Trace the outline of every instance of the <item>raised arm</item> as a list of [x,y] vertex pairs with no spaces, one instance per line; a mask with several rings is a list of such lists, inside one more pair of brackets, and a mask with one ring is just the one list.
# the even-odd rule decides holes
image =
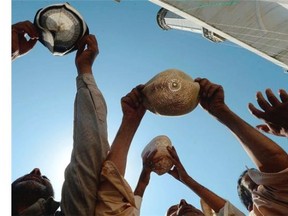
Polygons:
[[114,140],[111,146],[111,150],[106,159],[112,161],[116,165],[119,172],[123,177],[125,174],[127,157],[128,153],[132,140],[145,113],[147,109],[142,105],[143,98],[142,100],[143,94],[142,96],[141,89],[145,86],[139,85],[124,97],[121,99],[121,103],[123,114],[122,122]]
[[279,89],[279,94],[281,101],[276,97],[273,93],[271,89],[266,89],[267,101],[264,97],[261,92],[257,92],[256,97],[258,104],[262,110],[258,109],[251,103],[249,103],[249,109],[254,116],[264,121],[265,124],[261,124],[256,126],[259,130],[267,133],[272,134],[279,136],[283,136],[288,137],[288,93],[283,89]]
[[200,83],[200,102],[201,106],[213,116],[215,117],[222,123],[231,130],[232,133],[238,138],[244,149],[260,171],[265,172],[274,173],[283,170],[288,167],[288,156],[286,152],[278,145],[270,139],[261,133],[242,119],[232,111],[229,108],[224,101],[224,91],[221,85],[215,84],[206,79],[198,78],[194,80]]
[[78,73],[77,80],[77,92],[74,104],[74,113],[73,148],[70,162],[65,171],[65,180],[62,187],[61,208],[65,215],[75,215],[80,216],[93,215],[95,212],[95,200],[97,199],[98,185],[100,181],[100,175],[102,164],[105,159],[110,148],[108,141],[107,124],[107,110],[106,103],[102,94],[95,81],[92,71],[93,64],[96,57],[99,52],[97,41],[95,35],[87,35],[81,39],[78,50],[76,54],[75,62]]
[[152,171],[152,169],[151,165],[154,164],[149,162],[152,161],[157,151],[153,151],[155,152],[148,152],[144,155],[143,160],[143,165],[141,173],[139,177],[139,179],[136,187],[134,191],[134,195],[139,195],[137,196],[143,197],[145,190],[149,183],[150,179],[150,175]]
[[168,172],[170,175],[184,184],[193,191],[211,207],[214,211],[218,213],[219,212],[221,208],[223,208],[226,202],[225,200],[199,183],[190,176],[189,175],[186,171],[180,160],[174,147],[167,147],[167,148],[169,152],[172,157],[172,160],[174,165],[173,169]]

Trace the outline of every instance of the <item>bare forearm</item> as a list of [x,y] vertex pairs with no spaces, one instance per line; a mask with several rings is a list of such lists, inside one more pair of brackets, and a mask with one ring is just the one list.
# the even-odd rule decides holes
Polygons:
[[113,142],[111,148],[111,150],[107,157],[107,160],[111,160],[117,167],[121,175],[125,175],[127,156],[132,140],[135,134],[140,123],[140,122],[130,120],[123,117],[123,119],[119,129]]
[[138,182],[138,183],[135,189],[134,194],[135,195],[139,195],[137,196],[143,197],[145,190],[148,184],[145,184],[141,182]]
[[227,107],[223,111],[218,113],[215,117],[232,131],[240,141],[243,147],[255,164],[261,171],[266,172],[278,172],[288,167],[288,157],[286,152],[278,145],[270,139],[261,133],[238,116]]
[[218,213],[219,212],[221,208],[223,208],[226,202],[224,199],[217,195],[216,194],[200,184],[192,178],[189,176],[188,176],[184,178],[182,182],[187,186],[193,191],[210,206],[214,211]]
[[134,195],[139,195],[137,196],[143,197],[144,193],[146,188],[149,183],[150,177],[150,172],[147,172],[144,170],[143,169],[139,178],[138,183],[134,191]]

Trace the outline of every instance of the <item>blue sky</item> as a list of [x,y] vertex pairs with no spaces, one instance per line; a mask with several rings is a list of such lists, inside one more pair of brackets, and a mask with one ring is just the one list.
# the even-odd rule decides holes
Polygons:
[[[102,1],[69,1],[69,3],[81,13],[89,27],[91,33],[95,34],[98,41],[100,52],[93,66],[94,76],[106,100],[108,108],[108,133],[111,144],[120,124],[122,113],[119,100],[138,84],[145,83],[158,73],[169,68],[176,68],[185,72],[193,78],[204,77],[224,87],[227,105],[241,117],[254,126],[262,122],[250,114],[247,107],[249,102],[256,104],[255,96],[257,91],[263,91],[269,87],[275,92],[281,88],[287,89],[288,73],[278,66],[234,44],[227,42],[216,44],[205,39],[200,35],[178,30],[163,31],[157,24],[156,15],[160,7],[148,1]],[[61,188],[64,178],[64,170],[69,161],[72,147],[73,104],[76,91],[75,79],[77,74],[74,62],[75,52],[62,57],[54,56],[41,43],[37,43],[32,51],[12,63],[12,99],[11,181],[37,167],[51,180],[55,190],[57,200],[61,199]],[[229,200],[241,210],[245,211],[237,196],[236,183],[239,175],[246,166],[255,167],[230,131],[199,106],[189,114],[177,117],[160,116],[147,112],[135,136],[130,149],[126,173],[126,179],[134,190],[142,167],[141,153],[143,149],[155,136],[166,135],[170,138],[189,174],[196,180],[222,197]],[[141,212],[143,216],[163,215],[170,206],[177,203],[183,198],[199,208],[199,198],[185,186],[168,175],[159,176],[152,172],[150,183],[144,195]],[[61,1],[38,1],[12,0],[12,23],[27,20],[32,21],[38,9]],[[288,151],[288,139],[269,136],[287,151]]]

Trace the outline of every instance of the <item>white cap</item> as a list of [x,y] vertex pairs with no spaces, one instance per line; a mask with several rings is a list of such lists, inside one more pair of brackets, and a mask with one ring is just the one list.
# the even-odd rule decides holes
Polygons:
[[84,20],[78,11],[73,8],[68,2],[63,4],[54,4],[38,10],[36,14],[34,19],[34,23],[40,32],[40,36],[39,41],[51,51],[53,55],[57,55],[62,56],[66,54],[76,50],[77,48],[76,44],[84,35],[89,34],[89,30]]

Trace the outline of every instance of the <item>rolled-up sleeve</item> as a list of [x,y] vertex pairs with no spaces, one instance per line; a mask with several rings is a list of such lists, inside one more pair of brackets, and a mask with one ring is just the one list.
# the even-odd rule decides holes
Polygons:
[[101,181],[106,183],[110,185],[109,189],[104,189],[100,187],[98,193],[98,197],[99,201],[97,203],[96,208],[95,215],[100,216],[114,215],[115,216],[140,216],[140,211],[142,199],[140,196],[135,196],[129,184],[119,172],[115,165],[112,161],[106,160],[104,163],[101,174]]

